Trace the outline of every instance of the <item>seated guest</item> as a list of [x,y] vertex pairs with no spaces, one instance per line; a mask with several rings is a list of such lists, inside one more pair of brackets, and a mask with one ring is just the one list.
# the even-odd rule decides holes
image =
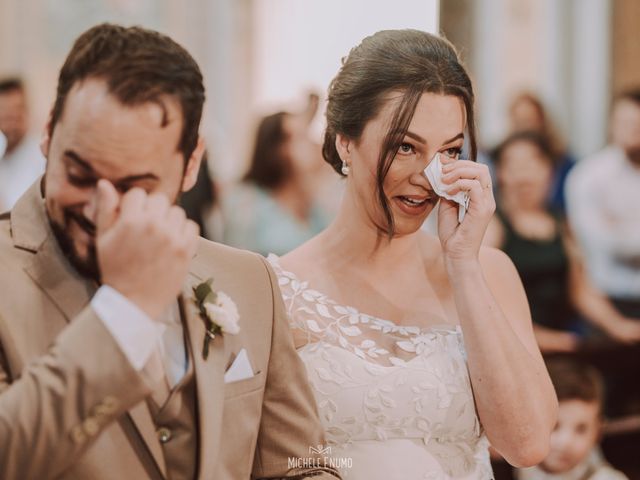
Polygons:
[[599,438],[602,425],[603,397],[603,382],[599,373],[595,368],[564,359],[554,359],[548,362],[549,373],[557,394],[559,403],[558,419],[550,440],[550,451],[545,460],[537,466],[516,471],[516,480],[623,480],[628,479],[623,473],[612,468],[603,458],[598,447]]
[[22,80],[18,78],[7,78],[0,80],[0,130],[6,138],[4,153],[0,153],[0,212],[10,210],[19,197],[23,194],[36,178],[44,172],[44,158],[41,152],[36,139],[28,135],[29,121],[26,93]]
[[630,342],[637,338],[628,332],[629,321],[615,311],[601,294],[594,289],[586,276],[579,253],[559,215],[547,208],[546,200],[553,174],[552,151],[546,138],[535,132],[521,132],[510,135],[495,151],[495,155],[498,183],[498,209],[485,237],[485,244],[502,249],[513,261],[521,277],[530,303],[536,336],[541,350],[545,352],[574,350],[577,346],[579,334],[586,334],[585,326],[580,320],[580,316],[602,329],[610,336],[617,340]]
[[599,152],[581,161],[569,177],[567,185],[567,200],[569,221],[585,254],[587,269],[592,282],[606,295],[621,314],[637,321],[627,328],[636,341],[640,340],[640,220],[637,203],[640,199],[640,89],[621,94],[614,103],[611,121],[611,143]]
[[271,253],[282,255],[303,243],[325,228],[329,222],[328,214],[316,204],[313,198],[309,173],[315,165],[315,152],[307,134],[307,125],[302,116],[280,112],[263,118],[258,127],[250,168],[242,183],[230,189],[222,198],[224,217],[224,242],[235,247],[251,250],[264,255]]
[[553,177],[548,194],[548,201],[551,208],[560,212],[565,212],[565,184],[568,173],[575,164],[574,156],[569,152],[565,143],[561,138],[559,133],[553,124],[541,100],[534,94],[527,92],[522,92],[512,99],[509,110],[510,132],[534,131],[545,137],[549,143],[552,152],[553,164]]

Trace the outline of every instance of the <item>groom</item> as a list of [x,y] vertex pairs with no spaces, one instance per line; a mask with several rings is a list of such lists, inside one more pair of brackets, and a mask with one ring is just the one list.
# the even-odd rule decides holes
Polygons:
[[44,180],[31,186],[9,214],[0,215],[0,477],[4,479],[159,479],[338,478],[334,470],[324,467],[321,458],[310,459],[309,447],[323,444],[323,434],[305,372],[292,345],[276,279],[262,257],[201,240],[194,225],[175,204],[179,194],[193,187],[205,146],[198,134],[204,96],[201,72],[189,53],[167,37],[149,30],[104,24],[90,29],[77,39],[60,72],[57,95],[41,147],[48,160]]

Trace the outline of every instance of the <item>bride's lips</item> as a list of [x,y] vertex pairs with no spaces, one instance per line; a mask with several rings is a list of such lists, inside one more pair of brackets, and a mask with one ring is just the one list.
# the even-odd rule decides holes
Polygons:
[[407,195],[405,196],[397,196],[393,197],[393,200],[401,211],[408,215],[415,215],[417,216],[423,214],[427,209],[431,202],[432,197],[423,195]]

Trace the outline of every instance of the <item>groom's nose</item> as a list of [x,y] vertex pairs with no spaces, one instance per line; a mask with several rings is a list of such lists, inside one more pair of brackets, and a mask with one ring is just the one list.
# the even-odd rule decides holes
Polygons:
[[97,203],[98,195],[97,188],[93,188],[91,192],[90,196],[88,200],[85,204],[82,210],[83,216],[90,221],[95,225],[96,220],[97,208]]

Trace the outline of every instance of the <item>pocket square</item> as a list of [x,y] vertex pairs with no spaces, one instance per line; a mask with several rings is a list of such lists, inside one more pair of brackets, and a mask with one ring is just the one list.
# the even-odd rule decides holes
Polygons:
[[230,383],[252,378],[254,373],[250,363],[246,349],[243,348],[237,355],[232,364],[225,373],[224,378],[224,383]]

